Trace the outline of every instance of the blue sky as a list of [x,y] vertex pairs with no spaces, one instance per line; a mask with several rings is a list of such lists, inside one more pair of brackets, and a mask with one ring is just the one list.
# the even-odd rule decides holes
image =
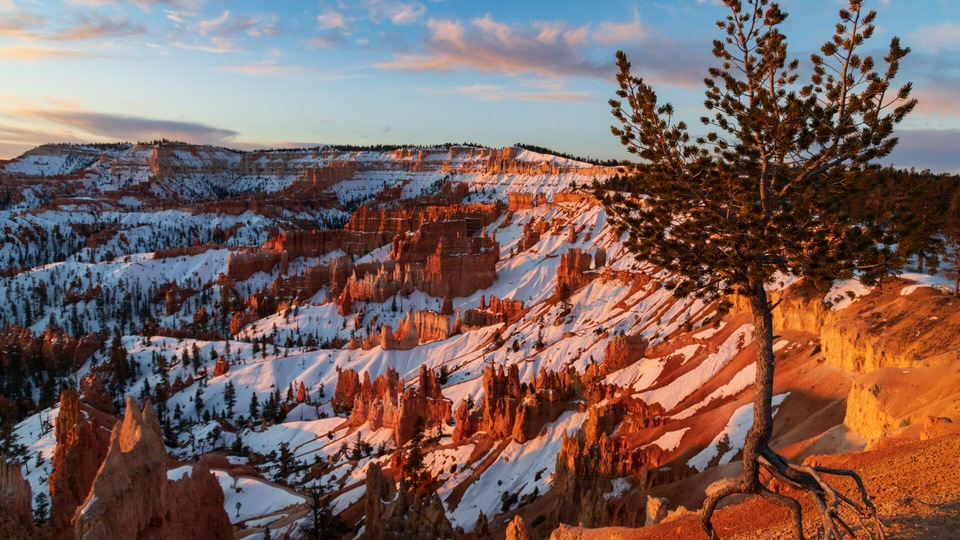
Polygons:
[[[711,62],[710,43],[718,34],[713,22],[726,13],[716,0],[491,1],[439,0],[272,1],[180,0],[0,0],[0,157],[11,157],[45,141],[141,141],[163,137],[242,148],[309,145],[323,143],[374,144],[472,142],[498,147],[524,141],[575,154],[606,158],[626,156],[608,130],[612,119],[606,102],[615,92],[613,57],[618,48],[628,52],[637,74],[654,83],[662,99],[672,101],[692,125],[702,114],[702,78]],[[901,147],[891,159],[896,165],[960,172],[960,0],[867,0],[879,13],[873,46],[880,55],[892,35],[899,35],[914,51],[904,62],[901,80],[913,80],[921,106],[900,128]],[[831,35],[840,0],[785,0],[780,3],[791,15],[785,27],[792,53],[804,61]]]

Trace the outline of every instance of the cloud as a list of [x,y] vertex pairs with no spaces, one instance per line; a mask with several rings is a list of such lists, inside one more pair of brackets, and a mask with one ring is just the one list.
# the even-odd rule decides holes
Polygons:
[[0,12],[0,37],[20,38],[29,39],[33,38],[40,27],[46,26],[49,22],[48,18],[22,10],[17,10],[10,12]]
[[71,41],[97,39],[112,37],[127,37],[146,33],[146,27],[143,23],[135,24],[126,17],[122,16],[108,16],[100,14],[95,14],[91,16],[80,15],[72,25],[59,33],[49,36],[52,41]]
[[278,77],[287,78],[310,77],[323,80],[337,80],[368,77],[369,75],[358,73],[351,73],[341,70],[327,71],[312,67],[278,64],[273,60],[265,60],[258,62],[234,64],[221,66],[220,70],[256,77]]
[[0,37],[8,37],[32,41],[76,41],[117,37],[126,37],[146,33],[146,26],[142,23],[136,24],[124,16],[109,16],[101,14],[88,15],[84,14],[78,15],[64,27],[58,30],[50,31],[44,29],[49,26],[50,20],[45,17],[36,15],[23,11],[0,14]]
[[278,16],[272,15],[234,16],[229,10],[225,10],[221,15],[213,19],[201,20],[196,27],[200,34],[207,36],[221,36],[226,37],[230,36],[245,35],[252,37],[275,36],[278,32],[277,22]]
[[951,50],[960,48],[960,23],[947,21],[938,25],[921,27],[910,35],[910,42],[926,48],[937,50]]
[[9,159],[20,155],[25,152],[42,144],[54,142],[67,143],[79,143],[90,142],[77,137],[72,133],[66,130],[59,130],[49,131],[13,126],[0,126],[0,159]]
[[579,76],[612,79],[616,71],[613,60],[615,44],[627,49],[637,67],[636,71],[652,82],[690,87],[698,85],[710,64],[706,53],[689,50],[691,46],[667,39],[648,30],[641,22],[638,13],[627,23],[606,22],[595,25],[570,26],[562,22],[536,22],[528,24],[509,24],[496,21],[489,15],[473,19],[466,26],[458,20],[444,19],[427,20],[428,35],[418,52],[395,54],[391,60],[377,64],[377,68],[387,70],[452,72],[457,71],[473,71],[510,76],[533,75],[544,77],[560,77]]
[[310,48],[329,49],[336,48],[346,44],[347,42],[347,36],[342,32],[335,29],[303,40],[303,44]]
[[221,14],[215,17],[194,22],[188,22],[192,14],[167,12],[166,17],[178,23],[178,29],[167,36],[166,41],[168,45],[190,50],[196,50],[218,54],[240,52],[246,50],[241,41],[248,38],[276,37],[279,33],[278,16],[274,14],[260,14],[249,16],[239,16],[232,14],[230,10],[224,10]]
[[323,30],[339,29],[346,30],[348,27],[348,20],[342,12],[335,10],[331,8],[327,8],[324,12],[317,16],[317,23],[320,29]]
[[203,0],[67,0],[67,4],[78,6],[92,7],[122,3],[133,4],[145,10],[157,6],[167,6],[175,8],[188,8],[192,9],[197,7],[205,1]]
[[492,101],[511,100],[541,102],[572,101],[577,102],[590,101],[595,99],[591,94],[584,92],[577,92],[558,89],[546,89],[537,91],[517,90],[499,85],[488,85],[474,84],[476,85],[464,86],[442,89],[423,89],[423,93],[435,95],[464,95],[473,97],[482,101]]
[[641,42],[648,37],[649,31],[641,22],[638,12],[635,9],[633,20],[625,23],[607,22],[601,22],[593,33],[594,39],[598,44],[607,45],[624,44]]
[[40,46],[0,46],[0,58],[13,60],[31,61],[53,59],[65,59],[96,58],[101,56],[82,51]]
[[514,75],[525,74],[536,74],[544,76],[559,76],[580,75],[601,77],[612,74],[610,66],[592,62],[566,37],[571,29],[558,25],[523,26],[500,23],[487,16],[472,20],[469,28],[454,20],[431,19],[426,23],[430,34],[422,53],[397,55],[392,61],[376,65],[380,69],[412,71],[451,71],[468,69],[489,73]]
[[45,121],[66,128],[79,131],[99,138],[111,140],[151,140],[164,138],[199,143],[221,144],[236,137],[238,132],[193,122],[154,119],[132,116],[71,109],[25,109],[16,112],[22,116]]
[[421,2],[407,2],[396,0],[367,0],[362,4],[367,11],[371,21],[378,24],[385,19],[389,19],[394,25],[407,25],[421,21],[426,12],[426,8]]

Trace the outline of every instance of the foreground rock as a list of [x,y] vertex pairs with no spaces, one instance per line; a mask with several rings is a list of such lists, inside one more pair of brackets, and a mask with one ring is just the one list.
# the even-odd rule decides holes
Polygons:
[[419,494],[407,489],[402,481],[399,490],[395,487],[392,479],[384,476],[379,464],[373,463],[368,468],[366,479],[366,493],[364,501],[366,529],[362,538],[369,540],[383,540],[387,539],[406,540],[426,540],[454,538],[453,528],[445,514],[443,505],[436,493]]
[[113,428],[107,455],[95,478],[91,491],[74,517],[75,535],[79,539],[184,538],[232,538],[231,527],[223,505],[223,494],[218,482],[204,465],[198,466],[191,477],[172,482],[167,479],[166,453],[162,438],[160,422],[151,404],[147,402],[142,412],[133,397],[128,397],[125,418]]
[[29,483],[22,477],[20,464],[14,461],[8,461],[0,455],[0,537],[13,540],[24,540],[35,537],[35,529],[31,504],[32,494]]
[[[51,512],[49,524],[57,538],[68,538],[73,536],[72,520],[77,508],[87,497],[110,447],[110,432],[99,423],[92,421],[94,415],[91,410],[80,402],[78,393],[73,390],[66,390],[61,393],[60,409],[55,428],[56,445],[52,461],[53,471],[49,477],[49,488],[52,500]],[[96,384],[88,383],[92,388]]]

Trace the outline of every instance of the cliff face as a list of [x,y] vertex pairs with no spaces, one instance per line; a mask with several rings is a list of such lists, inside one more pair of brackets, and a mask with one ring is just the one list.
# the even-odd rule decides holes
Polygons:
[[232,528],[223,506],[224,496],[217,480],[203,463],[196,465],[191,476],[174,482],[167,480],[166,453],[161,434],[160,422],[149,401],[142,411],[133,398],[127,398],[125,419],[116,423],[110,438],[109,450],[96,475],[89,493],[74,515],[73,522],[76,539],[113,539],[210,538],[227,540],[232,537]]
[[[329,286],[332,297],[339,297],[342,309],[348,297],[350,301],[383,302],[400,292],[409,294],[415,289],[440,297],[467,296],[482,288],[490,287],[496,278],[496,265],[499,260],[499,244],[482,233],[484,227],[499,216],[500,206],[487,204],[424,208],[372,209],[361,207],[343,230],[286,232],[271,238],[258,253],[231,256],[228,274],[233,279],[248,279],[254,272],[272,268],[281,263],[281,274],[285,273],[285,261],[303,257],[317,257],[339,248],[351,254],[363,254],[389,243],[391,248],[387,261],[355,264],[349,256],[335,259],[329,264],[310,267],[301,275],[278,278],[270,288],[279,296],[286,298],[313,296],[321,287]],[[349,296],[340,296],[346,290]]]
[[512,365],[505,371],[500,367],[488,367],[483,376],[484,399],[482,405],[482,414],[471,411],[462,404],[457,411],[457,423],[453,440],[463,440],[478,431],[483,431],[495,439],[511,437],[520,444],[537,436],[544,425],[555,420],[563,412],[570,408],[570,400],[584,391],[583,385],[578,374],[573,369],[563,372],[548,372],[542,369],[536,379],[529,384],[520,384],[519,371],[516,365]]
[[366,473],[366,492],[364,500],[365,518],[365,529],[362,537],[366,540],[424,540],[449,539],[454,537],[453,527],[445,515],[443,504],[435,493],[419,495],[406,490],[402,483],[399,492],[395,487],[392,479],[385,478],[378,463],[371,463]]
[[79,338],[69,336],[64,330],[48,328],[42,335],[36,336],[28,329],[13,325],[9,325],[0,330],[0,350],[4,351],[17,350],[22,358],[41,357],[43,362],[43,368],[52,371],[62,369],[57,367],[57,362],[66,359],[71,363],[72,370],[78,368],[100,348],[99,340],[96,334],[92,333]]
[[233,531],[229,518],[224,509],[224,494],[217,478],[211,471],[207,462],[202,460],[193,466],[191,474],[175,481],[167,481],[166,491],[167,509],[163,526],[144,536],[159,540],[169,538],[192,539],[210,539],[227,540],[233,538]]
[[851,304],[847,309],[828,313],[821,334],[821,341],[824,355],[830,364],[853,373],[865,373],[875,369],[890,367],[905,368],[948,364],[960,361],[960,309],[949,297],[931,288],[921,287],[907,295],[900,294],[905,282],[892,281],[885,288]]
[[114,426],[107,455],[94,481],[92,489],[74,519],[77,539],[111,539],[136,538],[149,527],[159,527],[163,522],[166,499],[166,477],[165,450],[161,434],[159,419],[149,403],[145,406],[143,414],[133,397],[127,399],[125,418]]
[[646,339],[641,334],[635,335],[619,335],[613,338],[606,346],[604,359],[601,366],[603,374],[609,374],[633,364],[644,357],[648,344]]
[[49,524],[55,536],[65,538],[73,536],[71,521],[78,506],[84,501],[107,454],[110,442],[110,432],[88,419],[90,415],[88,409],[80,403],[77,391],[67,389],[61,393],[60,412],[56,420],[55,434],[56,444],[52,461],[53,470],[48,479],[52,502]]
[[[359,390],[355,392],[350,424],[355,427],[368,423],[371,429],[378,429],[382,427],[393,429],[396,445],[400,447],[411,439],[417,418],[422,417],[427,429],[451,419],[451,403],[442,396],[440,384],[431,370],[421,365],[420,374],[420,387],[404,390],[404,384],[395,370],[389,369],[371,383],[368,374],[364,372],[364,378]],[[344,381],[344,388],[342,392],[339,380],[334,399],[345,399],[352,392],[347,388],[355,378],[356,374],[345,375],[341,370],[340,380]]]
[[[657,445],[637,449],[624,438],[632,431],[661,425],[663,410],[659,405],[648,405],[631,397],[619,401],[590,407],[590,414],[582,429],[572,437],[564,436],[557,459],[555,489],[566,505],[561,511],[561,517],[578,520],[588,526],[617,523],[622,525],[637,526],[643,525],[644,517],[640,512],[624,512],[612,502],[608,503],[601,495],[610,491],[610,478],[633,477],[637,483],[650,484],[647,471],[656,469],[662,465],[663,452]],[[685,472],[678,470],[675,475],[681,477]]]
[[12,540],[27,540],[35,537],[36,532],[33,519],[32,500],[32,493],[30,485],[22,476],[20,464],[14,461],[9,461],[0,458],[0,537]]
[[906,368],[881,368],[861,376],[855,380],[847,400],[847,406],[844,424],[870,441],[875,441],[881,437],[896,436],[907,430],[911,430],[911,436],[918,436],[928,418],[935,417],[960,422],[960,375],[954,365],[940,365],[928,367]]

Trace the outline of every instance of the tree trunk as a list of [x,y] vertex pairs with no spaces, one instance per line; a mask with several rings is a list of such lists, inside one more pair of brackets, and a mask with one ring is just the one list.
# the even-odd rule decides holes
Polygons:
[[956,297],[960,296],[960,254],[958,257],[955,280],[954,295]]
[[773,431],[773,418],[771,401],[773,396],[774,364],[772,312],[763,283],[753,285],[749,295],[750,304],[754,325],[754,343],[756,354],[756,369],[754,411],[754,419],[753,424],[747,435],[743,452],[744,468],[744,484],[751,490],[759,488],[760,452],[767,447]]

